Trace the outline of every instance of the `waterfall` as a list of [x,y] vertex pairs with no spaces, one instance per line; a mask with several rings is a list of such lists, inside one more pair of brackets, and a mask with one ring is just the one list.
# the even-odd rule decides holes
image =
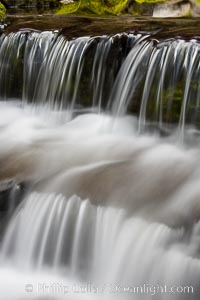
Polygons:
[[[104,98],[109,96],[110,90],[119,68],[134,43],[141,38],[141,34],[135,35],[118,35],[111,37],[105,36],[101,37],[85,37],[79,38],[69,41],[64,37],[55,32],[22,32],[24,31],[1,36],[0,43],[0,53],[1,65],[0,74],[1,82],[0,95],[2,99],[13,98],[20,97],[23,101],[56,104],[61,107],[68,107],[76,105],[87,106],[95,105],[101,107],[102,101],[107,102]],[[13,75],[8,82],[8,77],[12,70]],[[18,89],[15,94],[16,84],[18,85]],[[104,67],[108,64],[108,70]],[[101,96],[99,101],[99,94]],[[87,99],[89,96],[91,100]]]
[[186,41],[179,37],[166,40],[156,40],[154,35],[139,32],[118,34],[113,36],[87,36],[69,40],[57,31],[45,32],[22,30],[15,33],[0,35],[0,215],[0,228],[2,236],[0,243],[0,294],[3,300],[76,299],[118,299],[149,300],[153,298],[165,300],[199,299],[199,287],[200,265],[199,259],[200,213],[199,113],[200,91],[200,45],[198,37]]
[[[154,222],[150,223],[138,217],[131,217],[127,218],[125,210],[117,210],[113,208],[94,207],[88,200],[83,200],[74,195],[68,200],[61,195],[33,193],[24,200],[10,223],[3,246],[1,259],[10,259],[11,265],[19,265],[22,269],[35,268],[41,271],[45,267],[53,270],[71,279],[76,276],[83,282],[92,282],[105,288],[105,294],[112,296],[112,292],[117,294],[117,287],[130,288],[129,292],[121,293],[125,298],[138,299],[138,294],[131,292],[134,287],[143,287],[144,283],[153,287],[158,285],[158,277],[160,286],[180,286],[184,283],[190,284],[195,290],[199,289],[196,280],[200,275],[200,265],[197,258],[190,259],[189,253],[194,255],[199,232],[199,221],[194,225],[190,235],[190,242],[188,243],[187,230],[178,228],[173,230],[166,225]],[[140,294],[139,299],[149,299],[149,294]],[[176,265],[176,274],[172,274],[174,266],[170,268],[169,263]],[[162,295],[163,299],[168,299],[167,293]],[[176,299],[182,299],[182,295],[176,296]],[[150,294],[154,293],[153,288]]]
[[21,99],[26,102],[41,103],[48,103],[57,108],[69,108],[74,109],[95,107],[96,111],[109,110],[114,114],[121,115],[127,113],[133,113],[139,116],[138,131],[143,131],[147,122],[151,121],[157,124],[160,129],[170,129],[172,124],[176,124],[183,133],[185,125],[193,125],[199,128],[199,113],[198,115],[200,96],[199,80],[200,66],[199,60],[200,54],[200,45],[198,39],[184,40],[179,38],[160,41],[155,40],[151,35],[138,34],[121,34],[113,36],[83,37],[68,41],[65,37],[55,32],[39,32],[24,31],[0,36],[0,58],[1,62],[0,73],[0,99]]

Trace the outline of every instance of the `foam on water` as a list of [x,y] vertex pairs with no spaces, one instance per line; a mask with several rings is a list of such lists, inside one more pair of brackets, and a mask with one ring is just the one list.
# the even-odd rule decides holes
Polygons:
[[[144,285],[155,286],[193,286],[194,293],[174,293],[173,299],[198,299],[198,281],[200,273],[199,254],[199,229],[200,207],[199,202],[200,190],[199,186],[200,170],[198,145],[189,147],[174,142],[175,137],[161,138],[156,135],[138,135],[136,118],[129,116],[115,118],[108,114],[83,114],[73,118],[73,112],[62,111],[62,113],[40,106],[35,107],[3,103],[0,110],[0,178],[5,179],[14,179],[18,182],[25,181],[29,183],[29,190],[10,221],[1,246],[1,258],[0,279],[3,283],[0,288],[0,292],[4,300],[33,299],[61,299],[66,296],[61,291],[38,292],[37,287],[39,283],[57,282],[71,286],[90,283],[101,288],[101,293],[86,291],[78,294],[71,290],[70,299],[90,297],[94,299],[100,297],[106,299],[152,299],[152,293],[138,293],[130,292],[131,287]],[[156,293],[155,299],[171,299],[170,293]],[[32,284],[35,292],[24,292],[25,284]],[[13,286],[13,290],[8,288],[8,279]]]

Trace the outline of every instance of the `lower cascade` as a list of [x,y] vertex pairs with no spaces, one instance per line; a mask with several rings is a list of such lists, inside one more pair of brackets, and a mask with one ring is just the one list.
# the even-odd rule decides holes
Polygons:
[[68,41],[65,37],[56,32],[38,32],[26,30],[0,37],[0,212],[2,219],[0,226],[0,299],[8,300],[117,299],[148,300],[153,299],[166,300],[199,299],[200,257],[200,169],[199,156],[200,45],[198,36],[186,41],[181,38],[157,41],[152,34],[136,33],[108,36],[84,37]]

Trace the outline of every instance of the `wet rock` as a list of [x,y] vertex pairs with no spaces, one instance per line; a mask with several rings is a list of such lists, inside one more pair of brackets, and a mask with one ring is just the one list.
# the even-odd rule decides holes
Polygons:
[[5,180],[7,181],[0,181],[0,241],[2,237],[7,223],[8,221],[11,210],[11,199],[14,199],[14,191],[16,186],[15,182],[11,180],[12,181]]
[[15,210],[22,200],[27,190],[27,184],[23,183],[17,183],[13,180],[7,180],[3,181],[0,181],[0,241],[3,235],[7,224],[11,216]]
[[172,19],[162,18],[163,19],[148,17],[138,18],[130,16],[114,18],[112,17],[103,18],[97,17],[86,17],[63,15],[45,15],[47,16],[39,15],[24,16],[18,15],[9,15],[7,18],[8,25],[5,32],[6,33],[16,32],[23,28],[30,28],[43,31],[52,30],[58,30],[69,39],[71,39],[82,36],[93,36],[109,34],[110,35],[117,34],[121,32],[146,31],[154,31],[161,29],[156,35],[156,38],[166,38],[180,36],[186,38],[190,38],[195,36],[199,36],[200,18],[176,18]]
[[1,181],[0,184],[0,213],[5,212],[9,210],[9,199],[13,189],[15,185],[16,184],[12,181]]
[[24,193],[24,184],[19,184],[17,183],[13,180],[8,180],[4,181],[1,181],[0,184],[0,212],[3,213],[8,213],[14,210],[15,208],[19,203]]

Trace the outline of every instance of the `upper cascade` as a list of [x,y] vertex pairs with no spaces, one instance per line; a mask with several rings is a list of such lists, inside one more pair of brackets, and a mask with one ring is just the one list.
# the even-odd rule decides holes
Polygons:
[[199,128],[200,124],[199,104],[200,100],[200,45],[198,37],[187,41],[180,38],[157,41],[149,34],[140,33],[122,34],[111,36],[81,37],[70,41],[56,32],[40,32],[28,30],[23,30],[19,32],[0,36],[0,100],[21,100],[27,102],[48,104],[59,109],[65,108],[74,109],[93,107],[99,112],[103,110],[108,110],[115,114],[133,113],[139,116],[139,128],[141,132],[144,128],[147,120],[156,123],[160,128],[165,127],[169,128],[173,124],[177,124],[183,131],[185,125],[193,125]]

